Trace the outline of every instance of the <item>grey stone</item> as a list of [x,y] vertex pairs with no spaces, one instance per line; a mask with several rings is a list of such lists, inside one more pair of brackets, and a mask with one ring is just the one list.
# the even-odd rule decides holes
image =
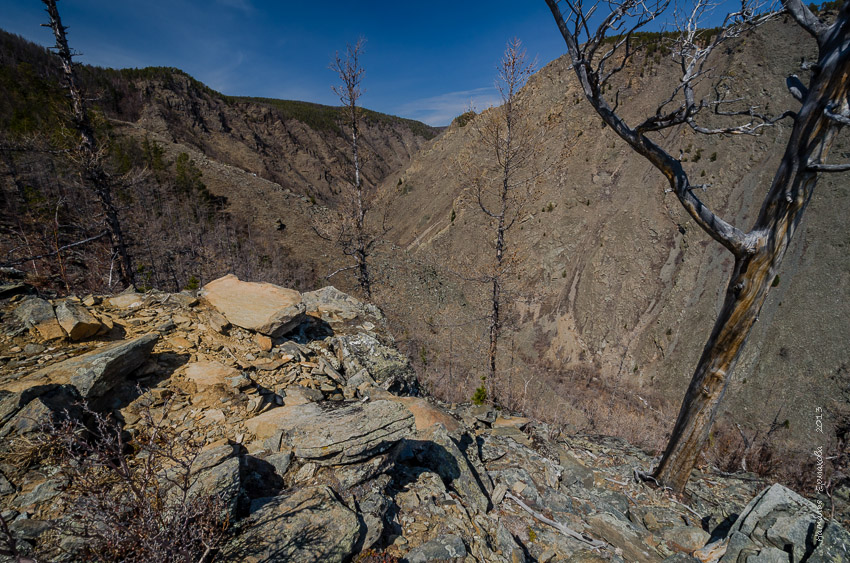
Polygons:
[[47,348],[43,344],[35,343],[27,343],[24,347],[24,351],[27,355],[32,356],[37,355],[42,353]]
[[0,495],[7,495],[15,492],[15,487],[9,481],[3,473],[0,473]]
[[6,299],[16,295],[35,294],[35,288],[27,283],[19,282],[0,284],[0,299]]
[[644,543],[644,534],[634,527],[632,523],[627,520],[622,519],[611,513],[604,512],[589,516],[586,520],[594,535],[600,536],[607,542],[616,547],[621,549],[626,560],[631,561],[652,562],[661,561],[661,557],[651,548]]
[[406,559],[409,563],[424,563],[434,561],[451,561],[460,560],[466,557],[467,553],[463,540],[459,536],[453,535],[444,535],[431,540],[420,546],[412,550],[407,554]]
[[825,527],[820,541],[808,560],[808,563],[837,563],[850,561],[850,533],[840,526],[835,521],[831,521]]
[[804,514],[814,520],[818,512],[813,504],[796,493],[779,484],[774,484],[753,498],[743,510],[739,518],[733,525],[730,532],[736,531],[748,535],[752,534],[762,519],[774,513],[778,517],[784,513],[793,514],[799,513]]
[[195,474],[220,464],[226,459],[234,455],[234,447],[228,444],[225,444],[205,449],[196,457],[191,466],[191,473]]
[[169,294],[163,302],[177,305],[184,308],[191,308],[196,306],[199,304],[199,300],[191,293],[187,291]]
[[240,479],[240,460],[236,457],[232,457],[213,467],[198,473],[194,476],[195,482],[189,487],[189,496],[198,499],[216,499],[222,503],[224,510],[231,515],[235,514],[241,484]]
[[60,325],[57,319],[51,304],[45,300],[35,297],[31,297],[22,302],[14,311],[15,316],[28,327],[35,330],[45,340],[50,340],[61,339],[65,337],[65,332]]
[[664,507],[651,507],[639,507],[638,509],[641,513],[641,519],[643,524],[647,530],[654,533],[663,531],[672,527],[681,526],[685,523],[681,515],[676,511],[670,508]]
[[499,548],[510,563],[525,563],[526,559],[525,554],[512,535],[500,522],[496,527],[496,540]]
[[747,556],[746,563],[789,563],[789,554],[786,552],[774,547],[765,547],[760,550],[758,554]]
[[[807,560],[814,549],[814,538],[815,530],[822,517],[814,504],[792,491],[779,484],[775,484],[760,493],[743,509],[739,518],[732,526],[728,534],[731,539],[736,533],[745,536],[754,544],[747,548],[756,552],[767,561],[773,556],[768,548],[775,548],[785,553],[786,561],[793,563]],[[744,561],[744,554],[735,552],[731,543],[722,561]],[[757,553],[749,553],[747,561]]]
[[272,465],[279,476],[283,477],[286,473],[291,464],[292,458],[292,453],[288,451],[284,452],[280,452],[269,455],[265,458],[265,461]]
[[384,452],[413,432],[415,421],[413,414],[401,404],[392,401],[381,400],[338,407],[327,404],[321,406],[315,402],[273,409],[246,421],[247,428],[259,439],[267,439],[282,430],[285,434],[284,441],[292,447],[297,458],[312,460],[321,465],[337,465],[362,461]]
[[685,553],[677,553],[665,558],[661,563],[700,563],[699,559]]
[[45,532],[53,527],[52,523],[48,521],[26,518],[28,519],[17,519],[9,525],[10,531],[15,538],[21,540],[36,540]]
[[157,334],[150,334],[130,340],[117,342],[82,355],[48,366],[32,375],[37,379],[41,378],[60,383],[69,383],[76,387],[82,397],[87,400],[103,396],[146,361],[159,338]]
[[9,413],[8,417],[0,417],[5,422],[0,430],[0,436],[4,437],[13,434],[22,435],[39,431],[52,422],[67,418],[79,419],[82,413],[78,404],[80,396],[74,387],[67,385],[47,385],[34,387],[6,398],[0,406],[3,414]]
[[662,530],[662,537],[666,540],[668,545],[673,551],[686,553],[690,554],[706,545],[710,538],[710,534],[700,528],[689,526],[678,525]]
[[374,487],[358,503],[359,512],[363,519],[363,523],[365,527],[362,544],[362,550],[369,549],[379,541],[385,529],[385,519],[393,502],[384,494],[383,486],[390,479],[386,476],[385,479],[373,481]]
[[448,434],[444,426],[439,423],[417,434],[418,439],[409,443],[412,453],[419,463],[435,472],[464,499],[472,506],[483,512],[487,511],[490,503],[488,496],[481,483],[481,479],[452,438]]
[[491,424],[496,421],[497,416],[495,411],[491,407],[484,405],[476,406],[471,408],[471,413],[475,419],[479,421],[484,423]]
[[357,515],[340,502],[328,487],[316,486],[293,491],[277,497],[258,499],[251,503],[250,514],[242,535],[224,550],[224,559],[228,561],[250,563],[278,561],[288,561],[308,563],[340,563],[349,559],[353,552],[361,531]]
[[60,495],[64,486],[61,480],[51,479],[38,484],[28,493],[20,495],[15,499],[15,504],[19,507],[23,508],[42,505],[43,503]]
[[352,335],[341,335],[337,340],[344,370],[346,377],[352,377],[365,368],[378,385],[385,389],[398,393],[410,392],[416,388],[415,373],[408,359],[397,350],[381,343],[378,339],[366,334],[360,333]]
[[327,286],[318,290],[303,293],[302,297],[308,312],[317,313],[326,321],[351,320],[358,317],[372,316],[380,320],[381,316],[379,312],[374,306],[370,307],[357,299],[331,286]]
[[748,555],[757,553],[758,550],[756,544],[746,535],[737,531],[735,531],[728,534],[729,542],[725,553],[721,558],[719,563],[737,563],[742,553],[744,557],[739,560],[744,561]]
[[339,483],[341,490],[345,491],[374,478],[389,468],[394,460],[394,456],[390,454],[381,454],[359,463],[336,467],[334,471],[336,477]]
[[767,541],[775,547],[782,549],[792,545],[791,563],[797,563],[803,560],[807,552],[811,551],[815,523],[813,519],[798,517],[801,515],[790,515],[786,516],[779,516],[768,529],[765,534]]

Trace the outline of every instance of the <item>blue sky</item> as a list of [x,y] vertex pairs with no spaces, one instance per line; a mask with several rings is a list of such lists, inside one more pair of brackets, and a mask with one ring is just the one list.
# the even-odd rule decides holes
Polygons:
[[[108,67],[174,66],[182,69],[211,87],[226,94],[296,99],[334,105],[339,104],[331,89],[337,77],[327,68],[333,55],[362,35],[367,39],[363,62],[366,72],[362,104],[370,109],[425,121],[433,125],[445,125],[471,105],[482,110],[499,99],[493,85],[497,64],[507,41],[516,35],[523,41],[531,58],[537,57],[541,67],[564,52],[562,41],[544,0],[524,0],[389,2],[363,0],[287,1],[247,0],[61,0],[58,4],[72,47],[81,53],[80,62]],[[53,44],[49,30],[39,26],[46,18],[40,0],[0,0],[0,27],[43,45]]]

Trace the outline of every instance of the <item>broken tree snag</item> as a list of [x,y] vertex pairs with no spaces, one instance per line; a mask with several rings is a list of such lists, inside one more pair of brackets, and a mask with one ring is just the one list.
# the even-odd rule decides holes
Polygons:
[[66,28],[62,24],[55,0],[43,0],[49,17],[49,23],[41,25],[52,29],[56,42],[55,50],[61,62],[64,76],[72,107],[71,121],[80,137],[80,144],[71,152],[82,168],[81,175],[84,184],[88,184],[94,191],[103,210],[112,248],[113,258],[118,258],[120,279],[125,288],[133,284],[134,272],[126,241],[121,226],[117,209],[113,202],[111,179],[102,165],[103,151],[98,145],[85,101],[81,92],[75,70],[74,55],[69,47],[66,35]]
[[[850,70],[850,1],[843,4],[833,25],[826,25],[799,0],[783,0],[783,7],[818,43],[818,62],[805,68],[810,74],[807,86],[793,74],[786,83],[801,106],[798,111],[786,111],[775,117],[759,113],[754,106],[739,110],[726,109],[732,101],[718,95],[697,100],[694,87],[699,81],[720,80],[706,64],[715,47],[773,19],[778,13],[759,12],[757,6],[744,1],[739,12],[727,14],[724,28],[707,32],[701,24],[715,5],[705,0],[693,1],[670,51],[681,71],[680,79],[669,88],[673,93],[636,127],[631,127],[617,111],[619,99],[612,105],[604,98],[605,85],[637,51],[630,42],[633,34],[647,24],[664,16],[670,5],[666,0],[620,0],[610,4],[611,8],[594,32],[587,22],[596,6],[588,8],[579,3],[546,0],[562,35],[585,97],[608,126],[635,151],[643,156],[667,178],[671,190],[698,225],[733,254],[736,260],[722,307],[692,377],[666,450],[653,475],[662,485],[682,494],[707,439],[737,362],[788,247],[815,189],[819,171],[839,172],[850,169],[850,164],[824,163],[836,133],[850,121],[848,93]],[[793,128],[784,153],[754,225],[747,232],[725,221],[698,199],[681,162],[647,136],[672,127],[686,126],[701,134],[748,135],[788,118],[793,119]],[[697,122],[707,108],[730,124],[720,127],[705,127]],[[605,41],[607,34],[614,37],[614,43]]]

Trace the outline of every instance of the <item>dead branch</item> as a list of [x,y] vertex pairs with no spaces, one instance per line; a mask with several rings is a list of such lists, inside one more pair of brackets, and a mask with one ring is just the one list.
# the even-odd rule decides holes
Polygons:
[[566,536],[586,544],[595,549],[601,549],[609,546],[607,543],[600,540],[596,540],[584,534],[575,531],[565,525],[546,517],[528,506],[521,500],[510,492],[506,492],[504,497],[509,498],[519,505],[525,511],[541,522],[553,527]]
[[4,262],[2,266],[8,267],[17,265],[34,260],[55,256],[65,250],[79,246],[84,245],[109,235],[109,231],[104,231],[99,234],[86,239],[65,245],[50,252],[11,261]]

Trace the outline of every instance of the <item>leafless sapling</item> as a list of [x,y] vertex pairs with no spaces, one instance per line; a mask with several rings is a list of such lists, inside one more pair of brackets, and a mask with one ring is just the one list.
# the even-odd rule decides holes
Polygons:
[[360,61],[365,45],[365,39],[361,37],[354,45],[347,45],[345,56],[337,53],[329,68],[339,75],[340,84],[332,87],[342,103],[341,131],[347,138],[350,162],[350,175],[347,180],[348,186],[344,189],[336,216],[332,219],[325,218],[324,222],[314,225],[318,234],[337,243],[345,255],[353,257],[354,264],[344,266],[332,273],[327,278],[344,271],[353,270],[360,288],[366,298],[371,300],[373,281],[368,260],[381,235],[387,231],[384,227],[380,233],[370,225],[369,217],[375,198],[374,187],[368,185],[363,175],[363,151],[360,134],[362,110],[358,104],[363,92],[361,85],[365,70]]
[[488,335],[489,339],[487,373],[481,386],[476,392],[476,400],[480,401],[487,397],[491,402],[496,399],[497,361],[499,342],[504,324],[506,297],[506,284],[515,272],[516,260],[515,252],[507,236],[534,193],[534,179],[539,176],[532,164],[540,146],[541,134],[530,122],[527,109],[527,99],[520,95],[520,90],[535,70],[535,64],[527,60],[526,52],[518,38],[514,38],[507,45],[498,69],[496,84],[502,104],[485,112],[473,122],[478,143],[487,153],[481,162],[469,163],[473,173],[472,183],[478,207],[488,220],[488,239],[492,253],[484,270],[476,279],[487,285],[489,290]]
[[[850,2],[843,2],[833,23],[827,24],[799,0],[782,0],[781,8],[817,42],[818,61],[803,68],[809,74],[807,87],[794,75],[787,84],[800,107],[772,117],[725,91],[725,84],[712,71],[712,53],[728,41],[773,18],[778,9],[743,1],[739,11],[727,14],[720,30],[706,31],[700,25],[718,4],[707,0],[694,0],[684,8],[667,0],[618,0],[605,4],[575,0],[546,0],[565,42],[573,69],[587,101],[614,132],[665,176],[670,190],[696,223],[734,256],[734,267],[722,307],[696,367],[662,459],[654,471],[654,478],[679,493],[683,492],[711,428],[742,349],[759,314],[792,237],[814,192],[819,173],[850,170],[850,164],[827,163],[827,155],[839,128],[850,123],[848,100],[850,68]],[[747,232],[721,218],[696,196],[697,185],[692,184],[680,160],[663,148],[660,132],[681,126],[706,135],[753,135],[783,118],[793,123],[787,145],[754,224]],[[670,95],[659,104],[655,112],[642,120],[628,121],[619,110],[619,91],[608,94],[611,80],[638,52],[634,34],[649,23],[666,17],[673,8],[678,31],[669,51],[681,74],[677,82],[670,85]],[[711,115],[716,125],[704,125],[705,115]],[[702,97],[696,92],[713,92]]]

